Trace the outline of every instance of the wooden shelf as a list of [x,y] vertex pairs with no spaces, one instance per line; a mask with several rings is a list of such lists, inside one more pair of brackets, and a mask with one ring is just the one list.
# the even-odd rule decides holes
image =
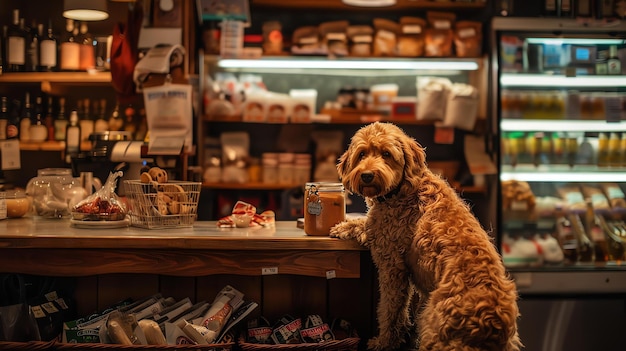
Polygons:
[[50,93],[55,85],[73,85],[80,84],[81,86],[90,85],[102,85],[111,83],[111,76],[110,72],[95,72],[93,73],[85,72],[20,72],[18,73],[5,73],[0,76],[0,83],[37,83],[41,85],[41,90],[46,93]]
[[384,11],[420,9],[447,9],[451,10],[470,9],[480,9],[486,6],[486,1],[469,2],[439,1],[415,0],[397,0],[396,4],[392,6],[382,7],[360,7],[345,5],[341,0],[300,0],[296,1],[274,0],[251,0],[251,6],[291,9],[320,9],[362,11],[375,11],[379,12]]
[[97,72],[93,73],[83,72],[26,72],[12,73],[3,73],[0,77],[0,82],[31,83],[46,81],[53,83],[106,83],[111,82],[111,76],[110,72]]
[[201,187],[206,189],[227,190],[284,190],[299,187],[303,187],[305,184],[282,184],[253,182],[243,183],[209,182],[203,182]]
[[[364,115],[362,116],[354,114],[348,114],[346,115],[338,114],[335,116],[331,116],[330,119],[322,121],[321,120],[312,122],[309,124],[365,124],[377,121],[387,121],[402,125],[433,125],[435,121],[415,120],[406,119],[398,120],[394,120],[383,118],[379,115]],[[259,122],[251,122],[243,121],[241,117],[233,116],[225,117],[215,117],[204,115],[202,119],[206,122],[233,123],[266,124],[303,124],[301,123],[281,123]]]
[[[20,141],[20,150],[27,151],[64,151],[65,147],[65,142],[61,141],[56,141],[34,142],[26,142]],[[80,147],[82,151],[89,150],[91,149],[91,141],[82,141]]]

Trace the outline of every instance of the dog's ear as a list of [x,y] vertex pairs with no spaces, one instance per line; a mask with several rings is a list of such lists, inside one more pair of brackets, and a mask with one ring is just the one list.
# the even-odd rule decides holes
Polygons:
[[405,139],[403,144],[405,159],[405,171],[412,172],[416,174],[421,172],[425,168],[426,156],[424,149],[415,139],[409,137]]
[[349,166],[348,162],[349,154],[349,150],[347,150],[338,158],[338,162],[336,166],[337,168],[338,173],[341,179],[343,179],[346,175],[348,171]]

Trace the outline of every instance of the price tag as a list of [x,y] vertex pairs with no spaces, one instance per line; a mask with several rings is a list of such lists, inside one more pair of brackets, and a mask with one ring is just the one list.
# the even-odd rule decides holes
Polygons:
[[15,139],[0,142],[1,160],[2,158],[1,169],[4,170],[12,170],[21,168],[20,154],[19,145],[19,140]]
[[435,129],[434,139],[435,143],[440,144],[453,144],[454,142],[454,127],[438,126],[436,126]]
[[262,270],[262,275],[274,275],[278,274],[278,267],[263,267]]
[[336,278],[336,271],[334,270],[328,270],[330,271],[326,271],[326,277],[327,279],[331,279]]

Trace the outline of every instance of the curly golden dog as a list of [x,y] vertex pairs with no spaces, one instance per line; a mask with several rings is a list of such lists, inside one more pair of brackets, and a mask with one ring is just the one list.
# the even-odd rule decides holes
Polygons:
[[[368,207],[367,218],[354,219],[340,223],[331,229],[331,236],[343,239],[354,239],[369,249],[378,271],[380,298],[377,309],[379,334],[367,342],[370,350],[392,350],[407,345],[428,351],[451,350],[483,350],[516,351],[522,347],[517,330],[518,307],[516,286],[508,276],[493,242],[465,203],[444,179],[427,169],[425,151],[418,143],[393,124],[377,122],[363,127],[353,136],[346,152],[340,157],[337,168],[346,189],[363,197]],[[416,340],[407,340],[410,333],[417,334]],[[416,316],[411,315],[411,309],[416,310]]]

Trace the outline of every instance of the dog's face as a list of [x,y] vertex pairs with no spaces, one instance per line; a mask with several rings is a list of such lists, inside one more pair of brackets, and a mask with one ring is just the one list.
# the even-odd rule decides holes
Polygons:
[[399,128],[393,124],[376,122],[360,129],[352,138],[347,150],[339,159],[337,168],[345,188],[349,191],[364,197],[371,198],[387,194],[394,189],[404,180],[414,176],[418,170],[424,168],[425,156],[423,149],[416,141],[408,136]]

